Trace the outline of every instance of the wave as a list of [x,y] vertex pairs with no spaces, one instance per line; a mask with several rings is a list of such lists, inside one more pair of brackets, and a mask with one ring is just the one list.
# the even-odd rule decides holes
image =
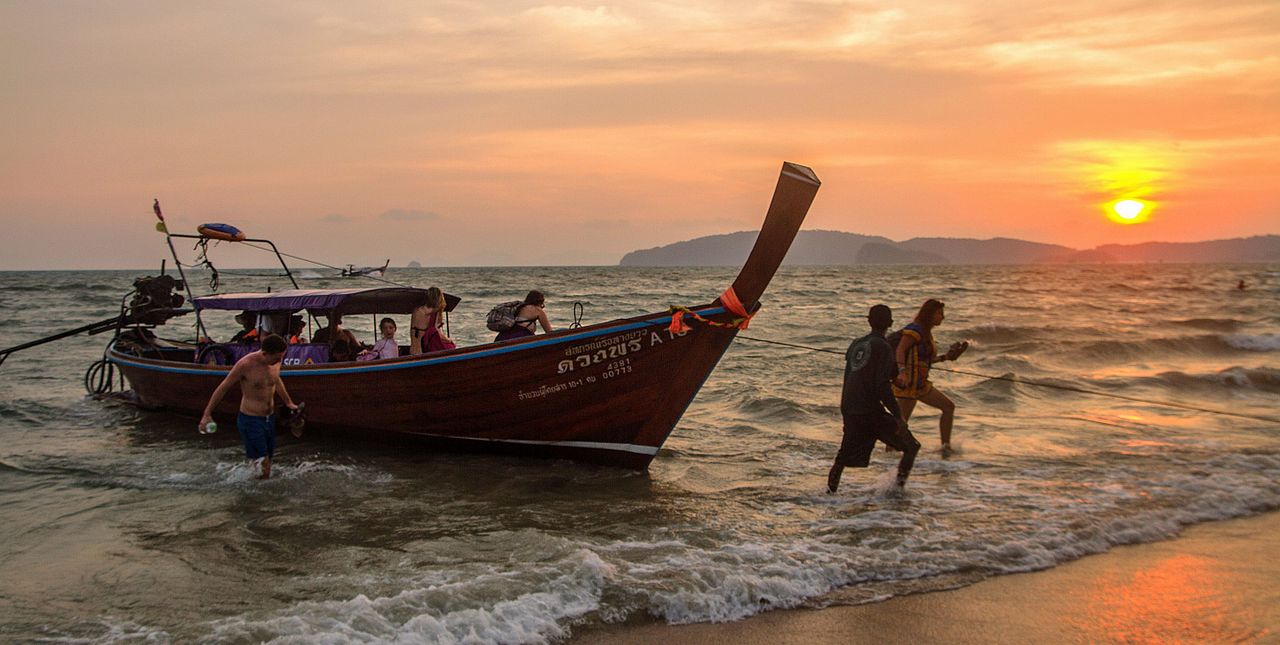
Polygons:
[[[600,608],[607,578],[615,574],[614,568],[589,549],[579,549],[566,558],[543,567],[523,581],[497,572],[484,573],[469,579],[412,586],[396,594],[371,598],[361,594],[347,600],[305,602],[263,618],[233,617],[214,623],[211,636],[217,641],[258,642],[279,638],[339,642],[368,642],[391,641],[458,643],[477,642],[530,643],[568,639],[571,622]],[[480,599],[494,593],[508,597],[487,602]]]
[[1128,340],[1118,334],[1115,340],[1099,340],[1076,343],[1058,343],[1046,349],[1058,354],[1063,354],[1089,361],[1113,362],[1118,360],[1147,359],[1170,354],[1212,356],[1238,353],[1242,351],[1257,352],[1267,352],[1280,350],[1280,335],[1270,334],[1253,335],[1231,334],[1208,334],[1189,336],[1173,336]]
[[1261,334],[1255,335],[1233,334],[1224,336],[1223,339],[1227,344],[1235,348],[1250,351],[1258,351],[1267,352],[1280,350],[1280,334]]
[[[704,536],[663,531],[649,540],[633,538],[588,545],[535,530],[490,534],[479,547],[482,553],[517,551],[510,558],[461,564],[391,583],[391,591],[339,600],[306,601],[265,614],[235,616],[210,623],[213,641],[320,640],[324,641],[541,642],[568,639],[575,625],[618,622],[648,614],[669,623],[722,622],[814,602],[862,602],[968,584],[993,576],[1044,569],[1117,546],[1173,538],[1186,526],[1200,522],[1246,516],[1280,508],[1280,455],[1242,454],[1205,458],[1196,454],[1194,469],[1168,470],[1159,479],[1140,469],[1102,469],[1094,473],[1088,497],[1054,495],[1045,488],[1063,473],[1024,471],[1013,479],[992,480],[989,473],[956,475],[926,492],[884,492],[893,475],[887,472],[851,495],[833,497],[822,494],[794,502],[829,512],[803,520],[804,532],[771,540],[743,535],[708,542]],[[1000,514],[1019,504],[1037,509],[1006,529]],[[945,508],[944,516],[973,516],[977,522],[939,522],[929,517]],[[449,551],[443,543],[431,549]]]
[[737,406],[740,413],[745,417],[758,422],[784,423],[789,422],[800,422],[810,419],[813,413],[810,407],[789,398],[773,396],[746,396]]
[[1252,390],[1280,394],[1280,369],[1266,368],[1249,369],[1237,366],[1209,374],[1191,374],[1179,371],[1164,372],[1154,377],[1140,379],[1146,383],[1164,386],[1174,389],[1182,389],[1225,388],[1233,390]]
[[[1046,377],[1021,378],[1014,371],[1000,374],[1001,379],[985,379],[960,389],[965,395],[976,397],[988,403],[1000,403],[1016,396],[1055,396],[1048,393],[1050,388],[1084,388],[1106,393],[1145,388],[1157,388],[1178,393],[1206,395],[1208,390],[1225,390],[1238,393],[1257,392],[1280,395],[1280,369],[1268,368],[1248,368],[1234,366],[1216,372],[1204,373],[1191,373],[1180,371],[1169,371],[1147,376],[1107,376],[1077,379]],[[1044,384],[1049,388],[1039,388],[1036,384]],[[1017,383],[1005,379],[1024,382]]]
[[[960,329],[955,333],[957,337],[981,343],[997,345],[1059,337],[1065,330],[1060,328],[1039,326],[1006,325],[993,323],[968,327]],[[942,337],[951,335],[939,333],[936,337],[940,344],[944,342]]]
[[[1057,327],[1018,326],[991,324],[970,327],[959,330],[955,337],[968,339],[972,344],[1003,347],[1014,346],[1025,352],[1044,351],[1079,352],[1089,357],[1112,358],[1117,356],[1138,357],[1153,351],[1188,353],[1218,353],[1242,351],[1280,351],[1280,334],[1254,334],[1228,333],[1128,338],[1126,332],[1118,331],[1113,338],[1101,340],[1072,340],[1083,335],[1084,330],[1073,330]],[[1226,324],[1224,319],[1194,319],[1185,325],[1196,329],[1219,330],[1231,330],[1245,325],[1241,320]],[[948,335],[944,334],[938,337],[939,345],[946,344]],[[1096,331],[1087,332],[1096,339]]]
[[129,282],[113,283],[94,283],[68,282],[67,283],[47,284],[13,285],[4,286],[2,290],[6,292],[29,293],[86,292],[91,295],[97,292],[107,291],[114,294],[114,298],[118,300],[131,288]]
[[1232,331],[1240,328],[1248,324],[1244,321],[1231,318],[1191,318],[1187,319],[1169,321],[1171,324],[1203,330],[1210,331]]
[[345,495],[355,487],[359,489],[387,484],[394,480],[392,475],[379,469],[349,464],[336,463],[320,459],[294,458],[279,461],[273,466],[271,480],[265,484],[257,480],[258,470],[243,458],[217,462],[211,471],[206,469],[202,462],[192,463],[193,469],[164,471],[165,460],[157,460],[158,473],[146,472],[139,478],[127,479],[119,478],[114,484],[144,489],[208,490],[219,487],[242,488],[247,486],[255,488],[262,486],[283,487],[305,486],[310,493]]
[[30,427],[39,427],[47,425],[51,419],[60,417],[68,412],[67,408],[53,406],[37,401],[26,399],[16,399],[7,401],[0,401],[0,421],[11,422]]

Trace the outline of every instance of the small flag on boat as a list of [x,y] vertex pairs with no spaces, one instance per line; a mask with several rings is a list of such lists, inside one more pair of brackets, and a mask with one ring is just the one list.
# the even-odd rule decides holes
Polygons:
[[153,206],[153,210],[159,221],[155,227],[157,231],[167,235],[168,233],[166,224],[157,197],[154,201]]

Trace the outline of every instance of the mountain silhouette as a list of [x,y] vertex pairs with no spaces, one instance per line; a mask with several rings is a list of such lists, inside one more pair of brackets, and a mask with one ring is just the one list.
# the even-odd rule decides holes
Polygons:
[[[1109,244],[1082,250],[1059,245],[1004,238],[980,239],[958,238],[914,238],[900,242],[883,237],[835,231],[811,230],[798,233],[784,263],[790,265],[931,264],[1011,264],[1135,262],[1280,262],[1280,234],[1187,243],[1150,242],[1130,245]],[[701,237],[654,248],[633,251],[624,255],[619,264],[623,266],[737,266],[744,262],[757,236],[758,231],[744,231]]]

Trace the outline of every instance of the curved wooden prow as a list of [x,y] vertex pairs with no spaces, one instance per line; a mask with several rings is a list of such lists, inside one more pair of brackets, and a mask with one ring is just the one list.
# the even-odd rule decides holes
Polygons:
[[787,253],[804,219],[821,183],[814,172],[808,167],[788,162],[784,162],[766,218],[751,253],[732,286],[742,304],[749,310],[753,308],[770,282]]

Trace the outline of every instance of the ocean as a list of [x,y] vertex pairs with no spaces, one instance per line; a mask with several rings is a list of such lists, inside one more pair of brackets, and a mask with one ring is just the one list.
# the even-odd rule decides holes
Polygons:
[[[933,383],[958,404],[951,457],[940,455],[936,410],[919,407],[911,427],[924,446],[905,491],[892,485],[897,455],[876,450],[869,469],[847,469],[838,495],[825,493],[825,478],[840,439],[841,356],[745,339],[733,344],[646,473],[576,463],[282,437],[271,481],[253,481],[233,429],[201,437],[193,419],[86,396],[83,375],[109,339],[105,335],[67,339],[12,355],[0,369],[0,640],[50,642],[556,642],[604,623],[729,621],[780,608],[874,602],[899,595],[959,587],[994,576],[1047,568],[1118,545],[1170,539],[1187,525],[1280,510],[1280,424],[944,372]],[[837,351],[865,332],[869,305],[887,303],[901,326],[927,297],[945,301],[947,321],[935,331],[940,345],[967,338],[972,346],[954,369],[1272,418],[1280,413],[1280,265],[1148,265],[783,267],[763,298],[764,307],[741,336]],[[437,285],[463,298],[449,325],[460,346],[491,340],[482,319],[492,305],[540,287],[553,325],[566,326],[581,302],[583,324],[710,301],[732,281],[736,268],[555,267],[551,268],[393,269],[387,278],[415,286]],[[0,272],[0,348],[114,315],[139,271]],[[223,272],[222,291],[285,288],[281,280]],[[309,273],[302,286],[330,287],[366,284]],[[229,337],[237,327],[229,316],[208,320],[214,336]],[[371,343],[373,321],[352,316],[346,324]],[[180,318],[160,334],[189,338],[192,325]],[[207,273],[192,279],[203,292]]]

